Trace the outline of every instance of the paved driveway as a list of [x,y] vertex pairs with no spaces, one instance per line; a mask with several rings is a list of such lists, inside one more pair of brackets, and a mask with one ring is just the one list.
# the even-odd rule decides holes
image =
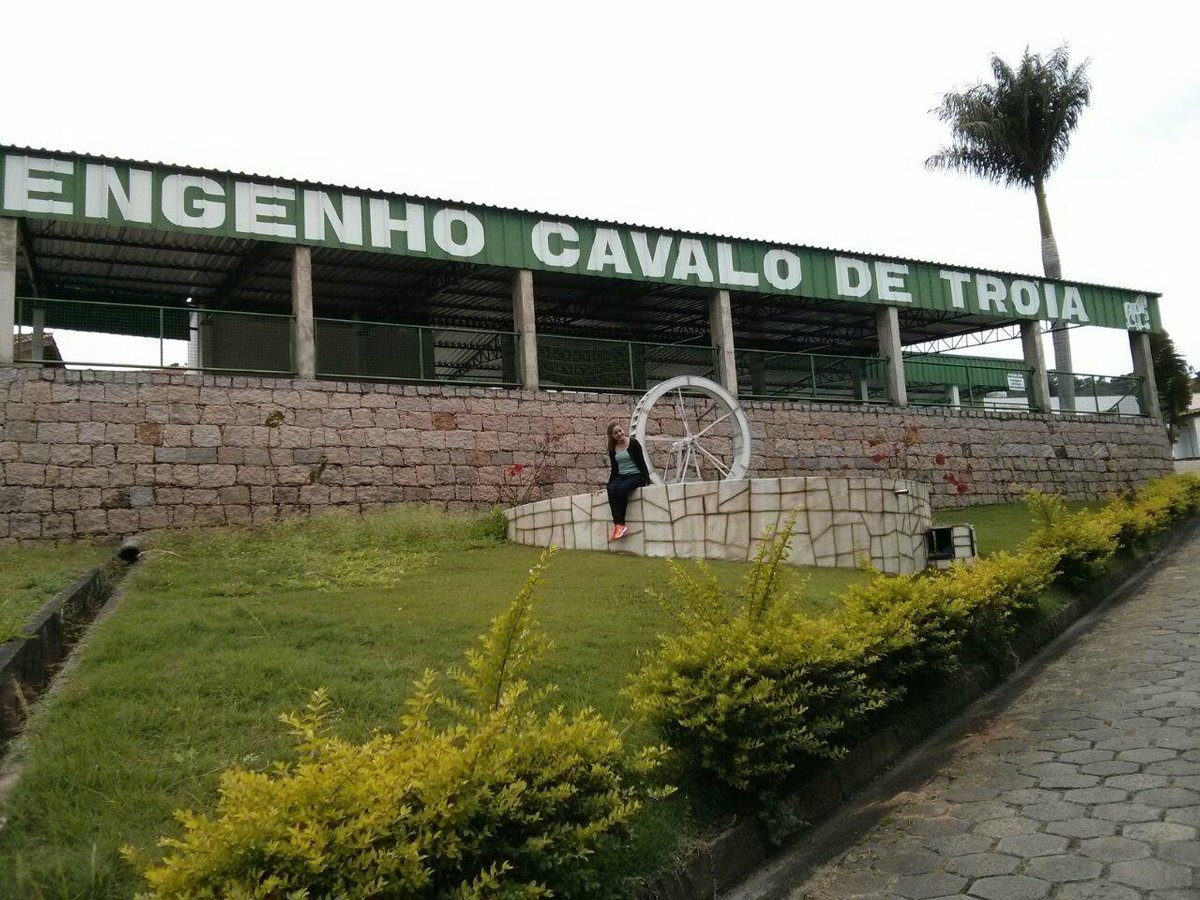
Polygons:
[[876,823],[852,844],[814,869],[810,863],[822,843],[836,845],[837,838],[819,830],[727,897],[735,898],[785,897],[818,900],[967,897],[989,900],[1082,900],[1180,900],[1200,897],[1200,538],[1194,535],[1177,549],[1136,593],[1102,613],[1095,624],[1026,684],[1010,705],[955,742],[949,763],[915,781],[905,793],[881,798],[863,810],[824,829],[852,833],[865,818]]

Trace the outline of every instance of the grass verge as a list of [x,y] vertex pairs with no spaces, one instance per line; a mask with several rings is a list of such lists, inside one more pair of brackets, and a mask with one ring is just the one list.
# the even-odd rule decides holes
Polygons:
[[[509,601],[540,551],[498,543],[496,521],[487,517],[450,517],[418,509],[403,509],[362,518],[330,515],[255,531],[175,535],[156,544],[130,579],[121,606],[86,640],[77,670],[33,721],[19,748],[27,767],[3,810],[8,822],[0,832],[0,896],[129,897],[139,883],[117,852],[127,842],[148,851],[156,837],[171,830],[171,812],[179,808],[211,808],[218,773],[233,764],[261,768],[291,752],[276,714],[303,706],[311,690],[324,685],[341,710],[342,734],[354,740],[393,723],[417,675],[461,662],[463,651]],[[540,672],[566,707],[591,706],[620,723],[629,717],[622,689],[638,655],[670,621],[644,589],[667,579],[666,561],[578,551],[560,553],[543,579],[537,616],[555,645]],[[680,837],[703,827],[683,800],[649,809],[635,830],[633,850],[610,863],[612,872],[651,871],[666,864]],[[854,570],[805,570],[813,614],[829,608],[846,585],[866,576]],[[729,586],[740,580],[747,564],[718,562],[711,568]],[[651,737],[632,726],[627,738],[634,743]]]
[[[129,897],[139,886],[135,874],[118,856],[124,843],[152,851],[154,838],[171,831],[171,813],[178,808],[212,808],[217,775],[229,766],[264,767],[292,752],[276,715],[303,706],[313,688],[324,685],[341,710],[341,733],[352,740],[393,724],[416,676],[461,662],[463,651],[507,603],[539,553],[536,549],[499,543],[499,522],[487,516],[456,517],[410,508],[360,518],[332,515],[258,530],[175,535],[156,543],[130,580],[120,608],[87,640],[77,671],[33,722],[19,749],[27,765],[3,812],[9,821],[0,832],[0,896]],[[675,626],[644,590],[666,581],[666,561],[575,550],[559,554],[542,581],[537,616],[555,645],[539,672],[566,707],[592,706],[618,723],[628,720],[625,680],[658,632]],[[632,846],[604,862],[611,879],[658,872],[699,835],[717,826],[699,798],[677,797],[643,811],[634,830]],[[975,525],[983,553],[1015,548],[1032,526],[1023,504],[948,510],[936,516],[938,523],[968,521]],[[814,616],[829,610],[845,587],[866,577],[858,571],[809,568],[807,598]],[[740,582],[748,564],[714,563],[711,568],[724,586]],[[1042,601],[1046,614],[1063,604],[1069,595],[1055,591]],[[654,737],[631,723],[626,737],[635,744]]]
[[23,546],[0,547],[0,573],[4,573],[4,578],[0,579],[0,643],[16,637],[31,615],[57,593],[113,555],[112,548],[90,543],[73,543],[54,546]]
[[[965,523],[974,525],[979,556],[1002,551],[1015,551],[1020,543],[1034,530],[1035,524],[1032,513],[1025,503],[1007,503],[937,510],[933,516],[933,525],[938,526]],[[1097,510],[1105,504],[1100,501],[1070,501],[1065,504],[1068,511]]]

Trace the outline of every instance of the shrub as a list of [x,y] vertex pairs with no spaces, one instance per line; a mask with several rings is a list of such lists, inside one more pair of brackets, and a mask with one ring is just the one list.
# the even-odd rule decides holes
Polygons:
[[815,760],[836,758],[846,753],[877,711],[895,702],[919,683],[951,674],[968,659],[985,660],[1004,671],[1016,662],[1012,642],[1023,621],[1037,612],[1039,598],[1057,576],[1077,587],[1104,570],[1122,533],[1150,535],[1177,515],[1200,506],[1200,479],[1154,481],[1131,500],[1113,504],[1098,512],[1070,514],[1059,497],[1031,493],[1029,503],[1039,525],[1017,554],[999,553],[948,570],[897,577],[882,576],[848,590],[837,613],[817,621],[801,618],[782,569],[791,530],[763,539],[744,586],[728,597],[702,563],[692,573],[675,563],[669,591],[658,597],[679,619],[680,632],[665,637],[629,687],[636,707],[659,728],[687,767],[738,793],[770,798],[785,789],[802,768]]
[[1003,670],[1011,667],[1014,660],[1011,640],[1023,617],[1036,609],[1038,597],[1055,575],[1052,558],[998,553],[967,566],[957,564],[948,570],[896,577],[880,576],[865,584],[852,587],[844,594],[838,617],[844,629],[861,634],[870,651],[863,663],[872,681],[885,687],[890,696],[901,696],[915,680],[954,673],[967,656],[989,660]]
[[348,742],[331,733],[330,700],[319,690],[305,712],[281,717],[296,738],[299,758],[262,773],[237,769],[222,774],[216,814],[177,813],[184,835],[160,840],[166,857],[143,868],[153,896],[521,897],[602,895],[606,886],[600,885],[590,862],[595,848],[618,837],[648,792],[642,779],[656,766],[663,751],[653,747],[631,756],[610,724],[594,712],[543,711],[524,676],[545,645],[532,620],[532,594],[550,550],[534,569],[507,611],[496,618],[476,649],[468,652],[466,669],[451,672],[460,689],[458,700],[438,690],[433,672],[420,680],[395,733],[377,733],[362,745]]
[[1147,540],[1167,527],[1176,519],[1200,508],[1200,478],[1188,474],[1169,476],[1152,481],[1128,497],[1115,499],[1098,511],[1069,514],[1061,498],[1036,492],[1027,493],[1027,501],[1038,526],[1022,546],[1025,552],[1056,558],[1060,581],[1074,590],[1081,590],[1105,572],[1108,562],[1121,547],[1132,547]]
[[703,564],[695,577],[674,563],[670,593],[660,598],[679,618],[680,633],[661,638],[660,647],[633,681],[630,689],[636,708],[648,716],[690,769],[742,794],[776,795],[810,762],[843,756],[867,725],[870,715],[896,701],[919,679],[955,671],[966,653],[988,658],[1007,668],[1014,658],[1010,642],[1021,615],[1035,608],[1038,595],[1050,583],[1056,558],[997,554],[969,568],[958,564],[947,572],[896,577],[882,576],[848,591],[837,614],[814,620],[799,616],[780,569],[791,533],[784,532],[762,543],[745,584],[732,598],[725,597]]
[[1137,491],[1132,497],[1109,504],[1121,525],[1120,540],[1123,546],[1130,546],[1144,541],[1167,527],[1174,519],[1194,511],[1200,503],[1200,478],[1191,474],[1170,476],[1152,481]]
[[886,693],[869,684],[860,664],[866,650],[860,635],[848,633],[831,620],[806,621],[795,611],[795,592],[784,585],[782,565],[790,538],[790,528],[761,543],[745,581],[732,598],[724,597],[707,567],[700,563],[696,577],[674,562],[670,593],[658,597],[680,619],[680,633],[662,637],[659,649],[632,681],[630,692],[636,708],[656,724],[689,770],[740,792],[771,794],[779,789],[806,759],[840,757],[845,751],[844,736],[870,711],[887,703]]
[[1069,513],[1061,497],[1030,490],[1025,497],[1035,520],[1035,530],[1021,545],[1022,553],[1054,560],[1058,571],[1058,579],[1071,589],[1080,590],[1104,573],[1108,563],[1119,547],[1118,538],[1120,523],[1114,515],[1105,511]]

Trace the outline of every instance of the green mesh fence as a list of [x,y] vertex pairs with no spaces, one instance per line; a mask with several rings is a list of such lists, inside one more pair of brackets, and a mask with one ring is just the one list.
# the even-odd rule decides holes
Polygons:
[[904,363],[908,400],[911,405],[977,408],[1010,408],[1014,410],[1029,410],[1029,385],[1032,373],[1021,360],[992,360],[976,357],[963,357],[922,355],[906,357]]
[[[1050,370],[1048,374],[1053,412],[1066,415],[1107,414],[1135,417],[1149,415],[1142,402],[1142,379],[1136,375],[1107,376],[1078,373],[1072,373]],[[1067,377],[1073,378],[1075,390],[1075,407],[1074,411],[1062,409],[1060,399],[1061,386]]]
[[717,371],[717,350],[710,346],[666,344],[539,334],[536,339],[539,383],[542,387],[559,387],[591,390],[640,391],[669,378],[684,375],[693,375],[715,379]]
[[515,333],[317,318],[315,323],[316,363],[318,376],[357,379],[507,385],[519,384],[517,337]]
[[755,399],[806,399],[825,402],[881,403],[887,402],[881,360],[877,357],[864,357],[738,349],[736,353],[739,397]]
[[291,316],[117,303],[18,297],[16,319],[18,330],[15,358],[22,362],[49,362],[56,356],[65,364],[88,367],[175,368],[232,373],[288,374],[294,371],[292,356],[292,320]]

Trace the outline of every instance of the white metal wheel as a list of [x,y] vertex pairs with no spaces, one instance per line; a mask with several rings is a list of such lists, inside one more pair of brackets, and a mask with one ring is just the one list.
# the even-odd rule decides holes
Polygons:
[[686,375],[669,379],[653,387],[638,400],[630,421],[630,432],[643,447],[653,484],[666,484],[694,481],[744,480],[747,474],[750,460],[749,425],[744,413],[734,397],[715,381],[697,376]]

